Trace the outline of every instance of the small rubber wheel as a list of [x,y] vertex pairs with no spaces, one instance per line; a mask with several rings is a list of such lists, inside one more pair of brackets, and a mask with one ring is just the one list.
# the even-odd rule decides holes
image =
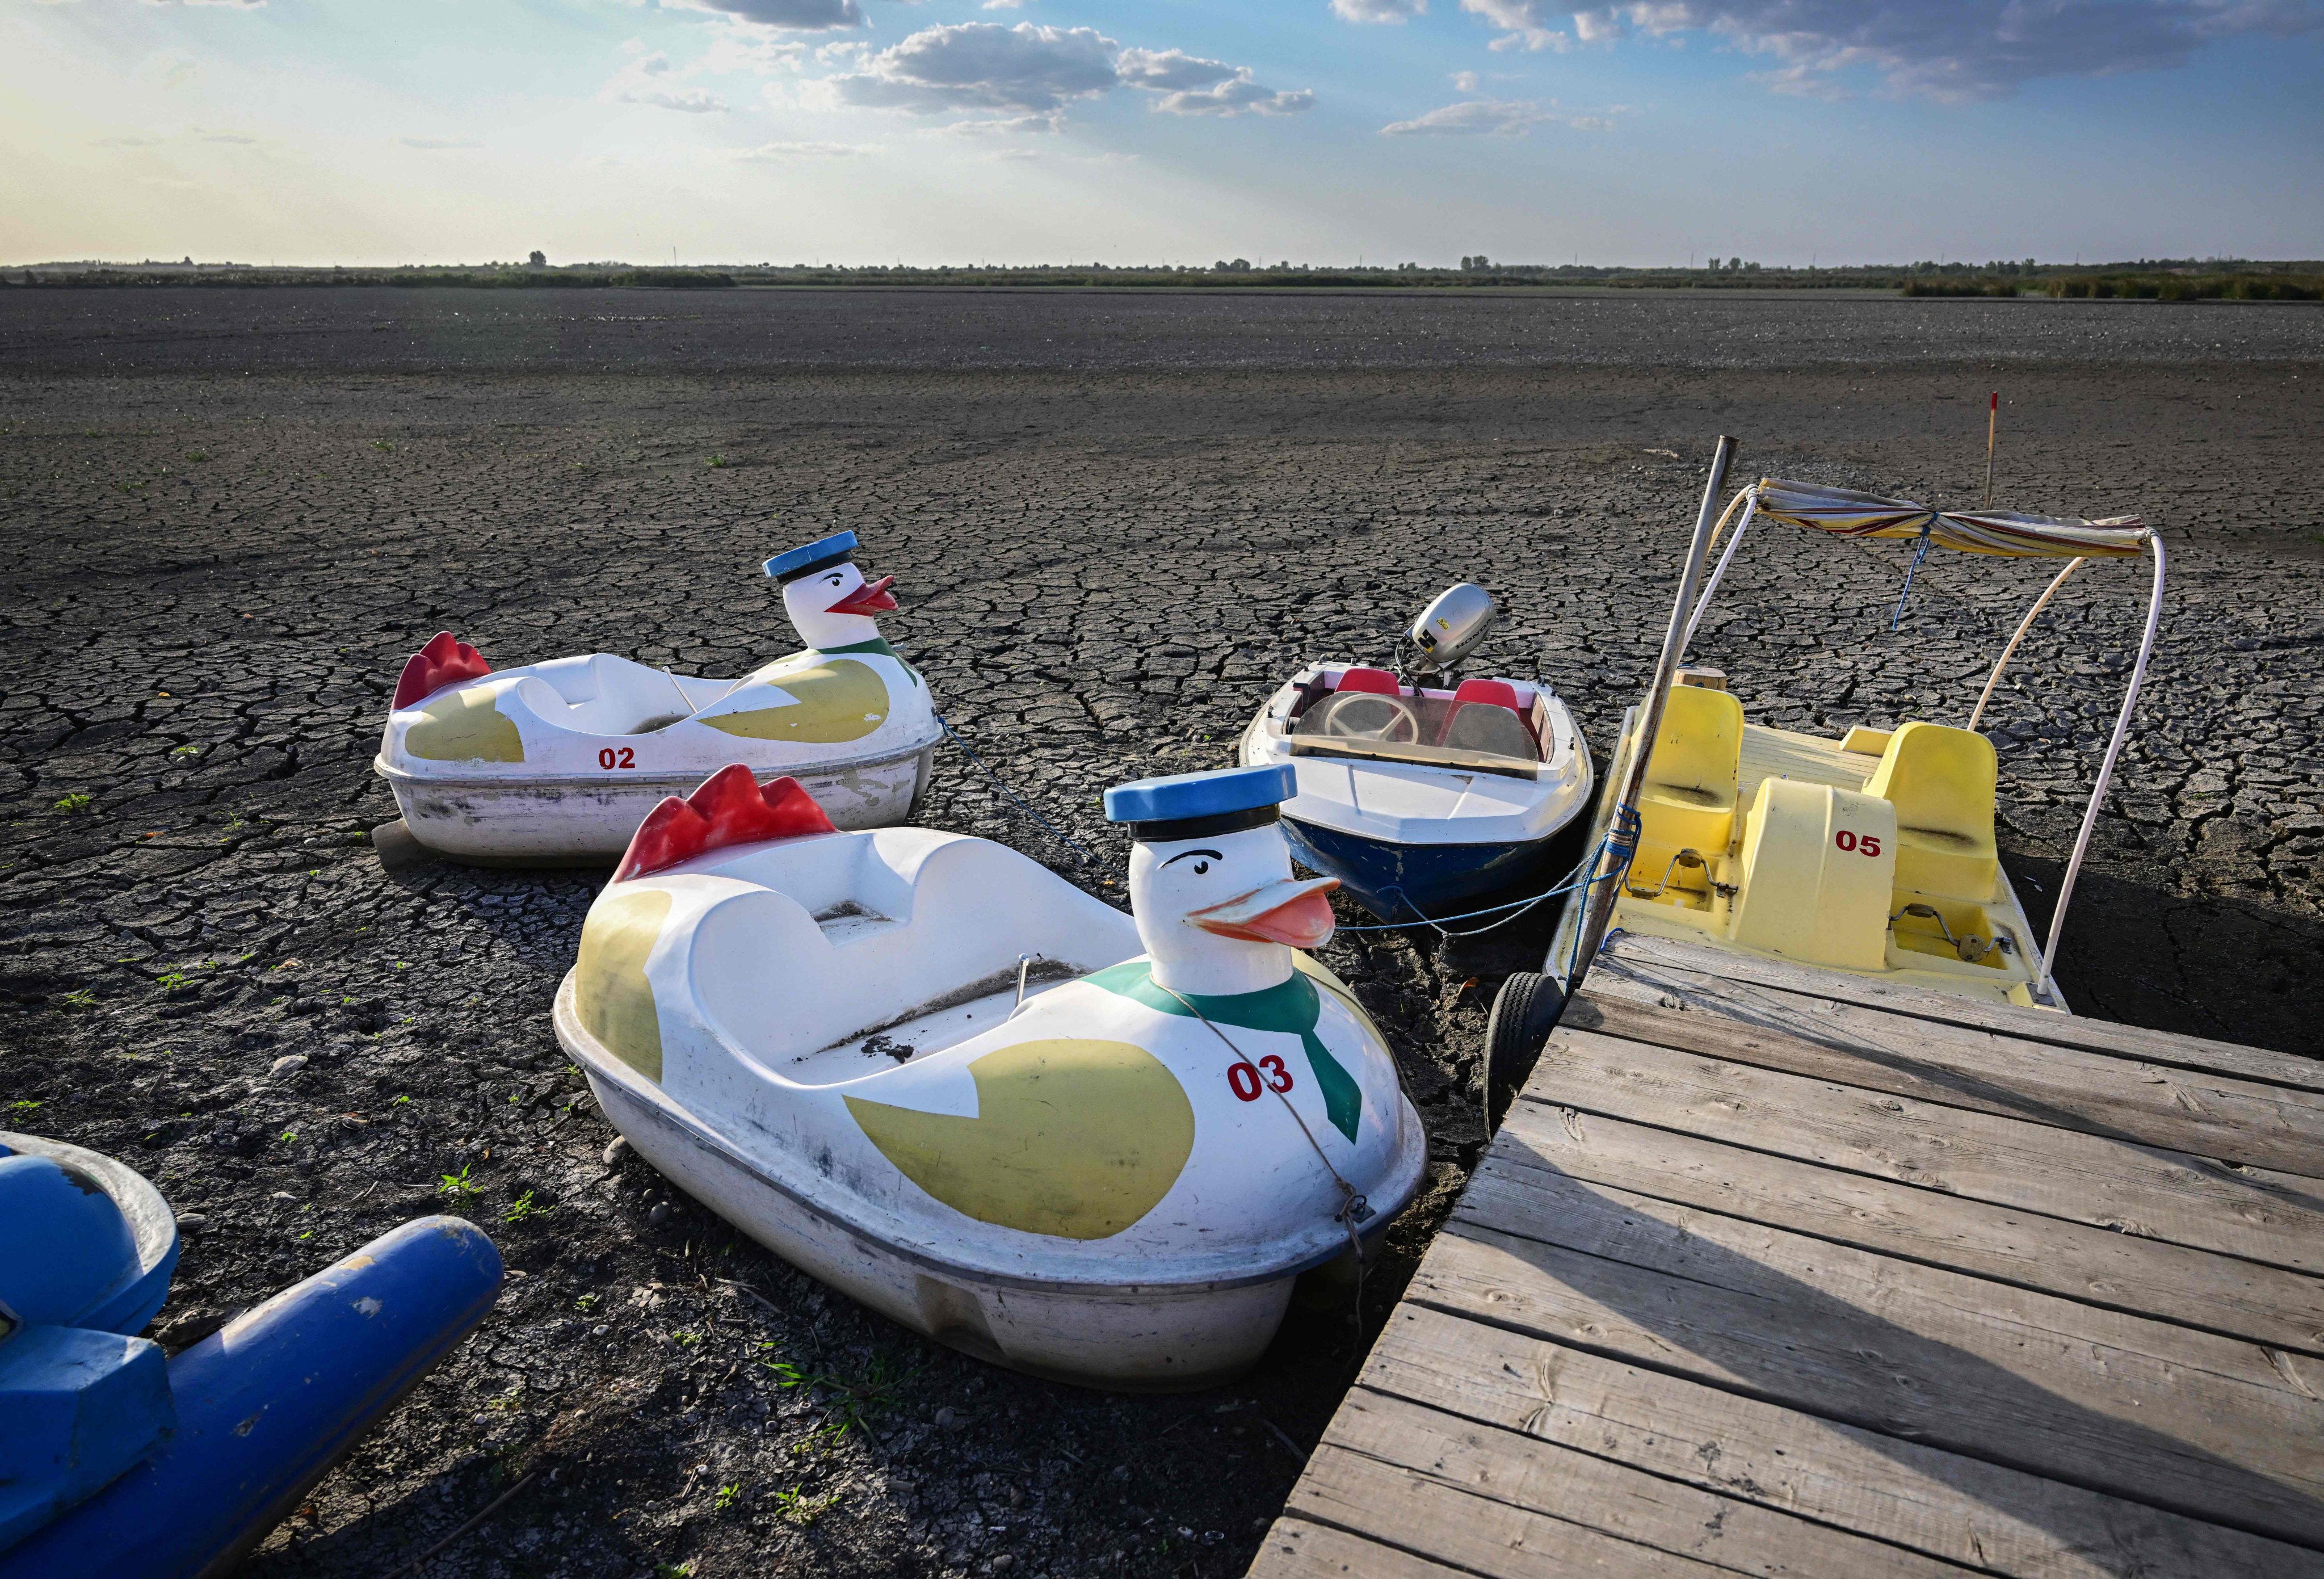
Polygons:
[[1520,972],[1508,976],[1496,997],[1486,1030],[1483,1076],[1489,1123],[1494,1128],[1531,1069],[1549,1035],[1561,1019],[1565,999],[1554,979],[1540,973]]

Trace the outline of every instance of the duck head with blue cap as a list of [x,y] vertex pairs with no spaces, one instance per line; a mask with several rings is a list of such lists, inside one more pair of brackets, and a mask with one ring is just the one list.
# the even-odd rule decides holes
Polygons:
[[892,576],[869,582],[851,559],[859,540],[851,530],[837,533],[766,560],[762,568],[781,586],[787,614],[806,645],[820,652],[887,650],[873,615],[898,609],[890,592]]
[[1129,873],[1132,910],[1157,986],[1205,998],[1261,992],[1285,983],[1295,974],[1292,948],[1314,949],[1328,940],[1335,923],[1326,896],[1339,886],[1337,879],[1296,880],[1279,824],[1278,804],[1296,791],[1291,768],[1281,764],[1154,779],[1116,787],[1104,796],[1108,820],[1130,825],[1135,842]]

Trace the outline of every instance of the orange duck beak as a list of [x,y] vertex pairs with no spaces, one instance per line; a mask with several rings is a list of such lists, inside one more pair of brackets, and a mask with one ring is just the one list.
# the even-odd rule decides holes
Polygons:
[[873,582],[867,582],[847,597],[829,606],[825,612],[836,614],[869,615],[873,614],[896,611],[899,605],[889,591],[895,577],[889,576]]
[[1187,914],[1189,924],[1221,937],[1312,949],[1321,946],[1331,937],[1335,923],[1327,896],[1340,887],[1339,880],[1332,878],[1301,880],[1286,878],[1266,885],[1237,898]]

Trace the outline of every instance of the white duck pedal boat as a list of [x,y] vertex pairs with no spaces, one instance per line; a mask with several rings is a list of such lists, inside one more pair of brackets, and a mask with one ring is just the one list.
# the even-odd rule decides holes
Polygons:
[[1303,953],[1330,936],[1329,880],[1295,881],[1276,811],[1292,780],[1285,768],[1198,774],[1119,787],[1106,797],[1109,817],[1133,823],[1132,920],[1012,851],[981,839],[915,828],[835,832],[795,783],[758,786],[736,765],[650,816],[592,911],[554,1009],[558,1036],[632,1146],[673,1181],[788,1260],[906,1325],[986,1360],[1046,1377],[1131,1390],[1214,1385],[1252,1364],[1277,1332],[1298,1273],[1349,1255],[1410,1200],[1425,1167],[1425,1138],[1380,1034],[1340,982]]
[[1552,882],[1581,857],[1595,783],[1591,751],[1564,703],[1544,684],[1495,677],[1450,680],[1445,672],[1483,641],[1498,613],[1484,588],[1464,582],[1442,594],[1415,622],[1409,636],[1420,653],[1416,679],[1354,663],[1326,662],[1302,669],[1264,703],[1239,742],[1238,757],[1246,765],[1285,763],[1296,771],[1297,795],[1282,808],[1286,833],[1301,863],[1341,880],[1351,896],[1381,922],[1413,922],[1453,916],[1476,901],[1534,881]]
[[406,664],[374,768],[392,785],[410,837],[438,854],[473,863],[525,864],[614,859],[654,806],[736,760],[761,776],[793,776],[840,827],[880,826],[905,820],[926,786],[941,732],[924,679],[888,647],[872,616],[895,610],[889,577],[869,584],[851,559],[856,535],[845,531],[767,560],[765,572],[781,584],[785,609],[807,648],[734,680],[682,676],[602,652],[494,672],[474,648],[442,632]]

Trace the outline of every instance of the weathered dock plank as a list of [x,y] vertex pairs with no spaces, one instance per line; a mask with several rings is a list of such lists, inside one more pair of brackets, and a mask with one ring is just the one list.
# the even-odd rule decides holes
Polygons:
[[1563,1106],[1524,1100],[1513,1107],[1504,1126],[1516,1146],[1540,1162],[1578,1178],[1868,1250],[2324,1357],[2324,1279],[1876,1177],[1852,1173]]
[[1618,937],[1549,1046],[1397,1310],[1250,1571],[1268,1579],[1319,1574],[1931,1575],[1973,1572],[2027,1579],[2324,1574],[2324,1070],[2288,1056],[1952,999],[1651,940]]

